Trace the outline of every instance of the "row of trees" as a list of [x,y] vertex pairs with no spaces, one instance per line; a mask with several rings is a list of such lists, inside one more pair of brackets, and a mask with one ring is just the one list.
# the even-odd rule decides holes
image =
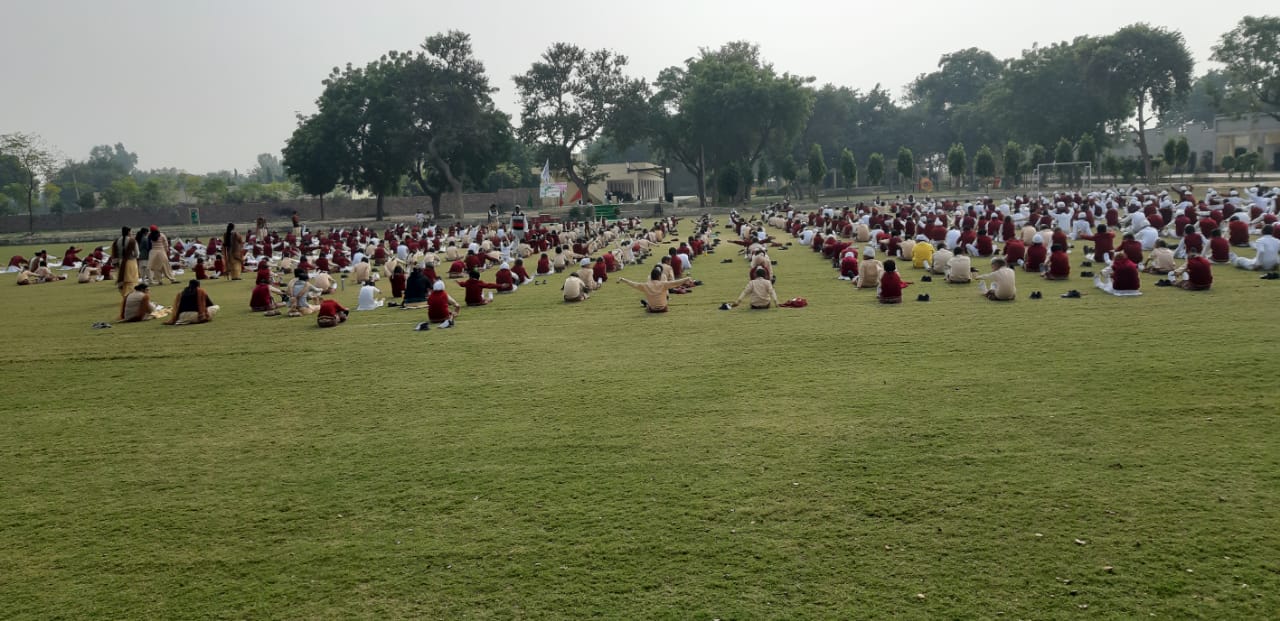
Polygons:
[[127,207],[161,208],[183,203],[232,203],[286,200],[302,194],[297,184],[288,179],[278,158],[270,154],[258,155],[258,165],[243,176],[237,171],[220,171],[204,175],[194,175],[175,169],[140,170],[136,168],[138,156],[120,143],[92,147],[87,158],[80,160],[62,158],[37,135],[15,133],[0,137],[0,213],[7,213],[14,204],[25,208],[31,221],[38,207],[56,213],[105,207],[111,209]]
[[[1192,60],[1181,33],[1143,24],[1128,25],[1111,34],[1034,47],[1004,61],[975,47],[942,56],[937,71],[916,77],[900,102],[879,85],[867,92],[832,85],[814,86],[812,78],[776,70],[751,42],[731,42],[661,71],[652,83],[627,75],[627,57],[558,42],[514,79],[520,108],[519,127],[493,103],[495,91],[465,32],[432,35],[416,50],[391,52],[363,66],[335,67],[324,81],[315,114],[301,116],[280,160],[264,154],[251,174],[192,176],[176,171],[136,172],[136,157],[121,146],[95,148],[84,162],[61,161],[27,135],[7,136],[0,146],[0,189],[32,208],[36,198],[89,209],[97,196],[110,206],[163,203],[178,195],[212,201],[309,194],[323,196],[338,187],[376,194],[379,217],[386,194],[428,195],[438,216],[444,199],[468,190],[525,185],[544,161],[570,180],[585,199],[604,156],[625,152],[686,172],[703,205],[712,193],[726,203],[746,197],[754,184],[773,179],[814,191],[834,171],[841,187],[893,178],[904,186],[920,176],[989,179],[999,172],[1019,184],[1042,162],[1085,160],[1109,165],[1099,154],[1118,140],[1134,139],[1140,152],[1141,176],[1150,179],[1158,162],[1143,130],[1155,122],[1207,121],[1222,113],[1261,111],[1280,118],[1280,17],[1247,17],[1220,39],[1213,56],[1225,69],[1192,79]],[[1193,154],[1181,160],[1176,142],[1162,160],[1175,168],[1189,165]],[[1229,169],[1259,165],[1254,154],[1232,154]]]

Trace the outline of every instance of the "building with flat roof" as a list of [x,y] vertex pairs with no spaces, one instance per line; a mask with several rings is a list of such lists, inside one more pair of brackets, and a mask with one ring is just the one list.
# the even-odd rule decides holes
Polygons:
[[[625,163],[599,164],[596,170],[602,179],[588,186],[588,197],[581,197],[578,187],[563,174],[552,173],[552,182],[558,184],[566,184],[563,199],[564,204],[578,203],[580,199],[588,203],[604,203],[606,194],[615,197],[613,202],[630,201],[653,201],[662,198],[664,194],[666,168],[659,165],[647,162],[630,162]],[[543,205],[551,205],[559,203],[560,199],[543,197]],[[536,170],[534,174],[539,174],[542,170]]]
[[[1239,149],[1261,153],[1261,170],[1280,171],[1280,121],[1266,114],[1256,113],[1239,117],[1219,116],[1210,125],[1194,122],[1179,126],[1151,128],[1145,132],[1149,151],[1153,157],[1158,156],[1169,138],[1186,137],[1191,151],[1197,154],[1197,168],[1204,170],[1211,161],[1216,172],[1221,166],[1223,157],[1229,155],[1234,156]],[[1118,157],[1139,157],[1135,139],[1129,138],[1111,150]]]

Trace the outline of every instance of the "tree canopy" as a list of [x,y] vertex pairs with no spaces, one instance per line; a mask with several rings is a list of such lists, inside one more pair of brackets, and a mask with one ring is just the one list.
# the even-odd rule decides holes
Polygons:
[[627,57],[605,49],[590,51],[568,43],[555,43],[523,74],[514,77],[521,108],[520,139],[537,146],[540,156],[548,160],[553,168],[564,171],[586,200],[590,200],[585,168],[590,163],[574,157],[577,152],[599,136],[615,119],[619,112],[638,105],[646,89],[644,81],[626,77]]
[[1263,112],[1280,121],[1280,17],[1270,16],[1257,17],[1245,16],[1235,28],[1223,35],[1220,41],[1213,49],[1212,59],[1226,65],[1226,76],[1230,87],[1247,94],[1248,102],[1252,110]]

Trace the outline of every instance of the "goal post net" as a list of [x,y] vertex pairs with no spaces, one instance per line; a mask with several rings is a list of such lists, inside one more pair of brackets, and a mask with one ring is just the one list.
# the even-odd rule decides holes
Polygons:
[[1092,162],[1060,162],[1039,164],[1036,168],[1036,183],[1039,190],[1054,188],[1060,188],[1079,189],[1092,187],[1094,183],[1093,166]]

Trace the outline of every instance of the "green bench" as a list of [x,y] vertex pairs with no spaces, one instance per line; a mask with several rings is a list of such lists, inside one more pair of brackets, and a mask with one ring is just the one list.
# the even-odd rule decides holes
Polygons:
[[613,221],[620,219],[618,212],[618,207],[614,205],[609,205],[597,205],[593,207],[595,218],[604,220]]

